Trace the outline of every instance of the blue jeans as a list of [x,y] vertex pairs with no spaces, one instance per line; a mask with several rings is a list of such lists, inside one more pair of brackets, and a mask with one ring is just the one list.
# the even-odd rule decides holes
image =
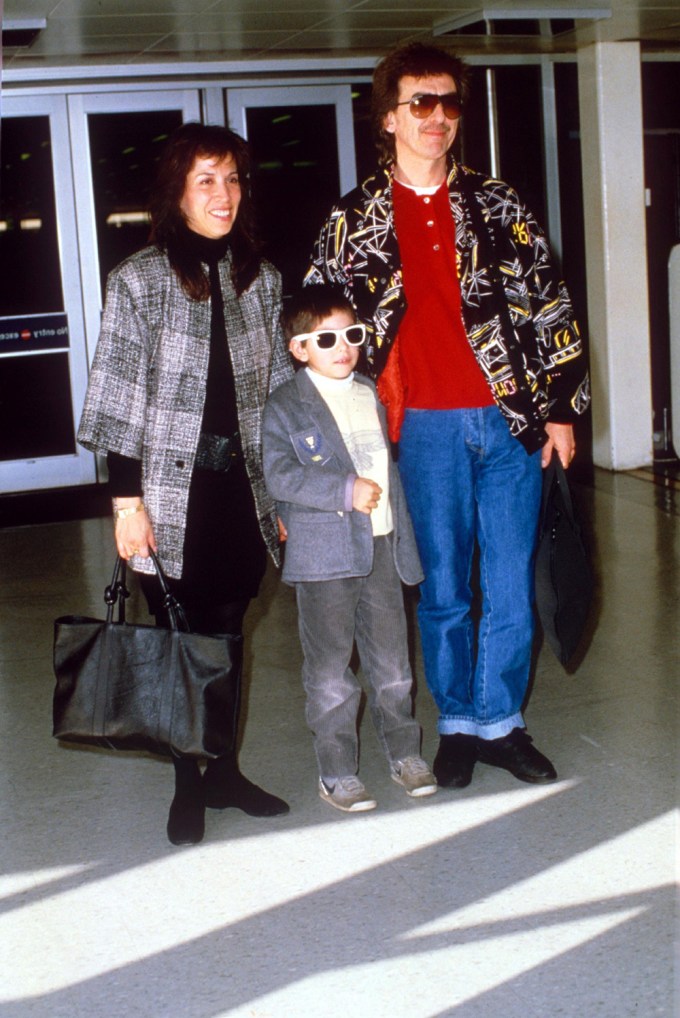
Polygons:
[[[533,633],[533,560],[541,491],[540,452],[530,456],[511,434],[499,410],[494,406],[478,409],[442,410],[406,410],[399,446],[399,467],[425,574],[418,611],[426,679],[440,713],[439,734],[466,733],[489,739],[500,738],[524,724],[521,709],[528,685]],[[481,614],[476,635],[472,613],[471,575],[476,544],[479,548]]]

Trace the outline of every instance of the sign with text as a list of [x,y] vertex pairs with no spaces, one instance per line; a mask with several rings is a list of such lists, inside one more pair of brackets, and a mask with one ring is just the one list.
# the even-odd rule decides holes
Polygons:
[[69,347],[69,334],[67,314],[57,314],[24,316],[9,318],[0,318],[0,356],[12,353],[29,353],[42,350],[64,349]]

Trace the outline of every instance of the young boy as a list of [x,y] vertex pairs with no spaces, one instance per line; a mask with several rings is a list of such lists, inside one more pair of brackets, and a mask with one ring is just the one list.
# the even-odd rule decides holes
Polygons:
[[270,395],[263,417],[264,478],[287,531],[283,580],[296,588],[306,701],[306,719],[312,731],[320,775],[319,797],[341,811],[354,812],[375,809],[376,803],[357,776],[358,762],[357,718],[362,688],[349,666],[355,639],[368,685],[368,704],[378,736],[389,762],[392,778],[414,798],[434,794],[438,785],[419,753],[421,730],[412,715],[412,684],[401,583],[418,584],[423,576],[399,478],[388,447],[384,412],[371,381],[353,373],[366,332],[342,291],[329,286],[309,286],[286,303],[282,322],[292,355],[306,367]]

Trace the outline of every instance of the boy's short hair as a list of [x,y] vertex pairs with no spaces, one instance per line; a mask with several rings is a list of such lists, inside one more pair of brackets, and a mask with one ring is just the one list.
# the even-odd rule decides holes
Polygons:
[[282,315],[282,325],[286,339],[290,340],[297,335],[314,331],[319,322],[336,311],[345,311],[356,319],[355,307],[341,288],[327,284],[305,286],[284,301]]

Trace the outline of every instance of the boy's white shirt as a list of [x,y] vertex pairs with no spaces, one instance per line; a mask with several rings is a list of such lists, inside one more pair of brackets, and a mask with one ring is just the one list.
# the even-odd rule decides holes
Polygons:
[[353,372],[345,379],[329,378],[307,367],[305,370],[329,408],[335,420],[358,476],[373,480],[381,487],[382,493],[377,507],[371,512],[371,521],[374,538],[391,533],[393,529],[393,521],[389,498],[389,450],[385,442],[378,415],[375,396],[370,388],[355,381]]

